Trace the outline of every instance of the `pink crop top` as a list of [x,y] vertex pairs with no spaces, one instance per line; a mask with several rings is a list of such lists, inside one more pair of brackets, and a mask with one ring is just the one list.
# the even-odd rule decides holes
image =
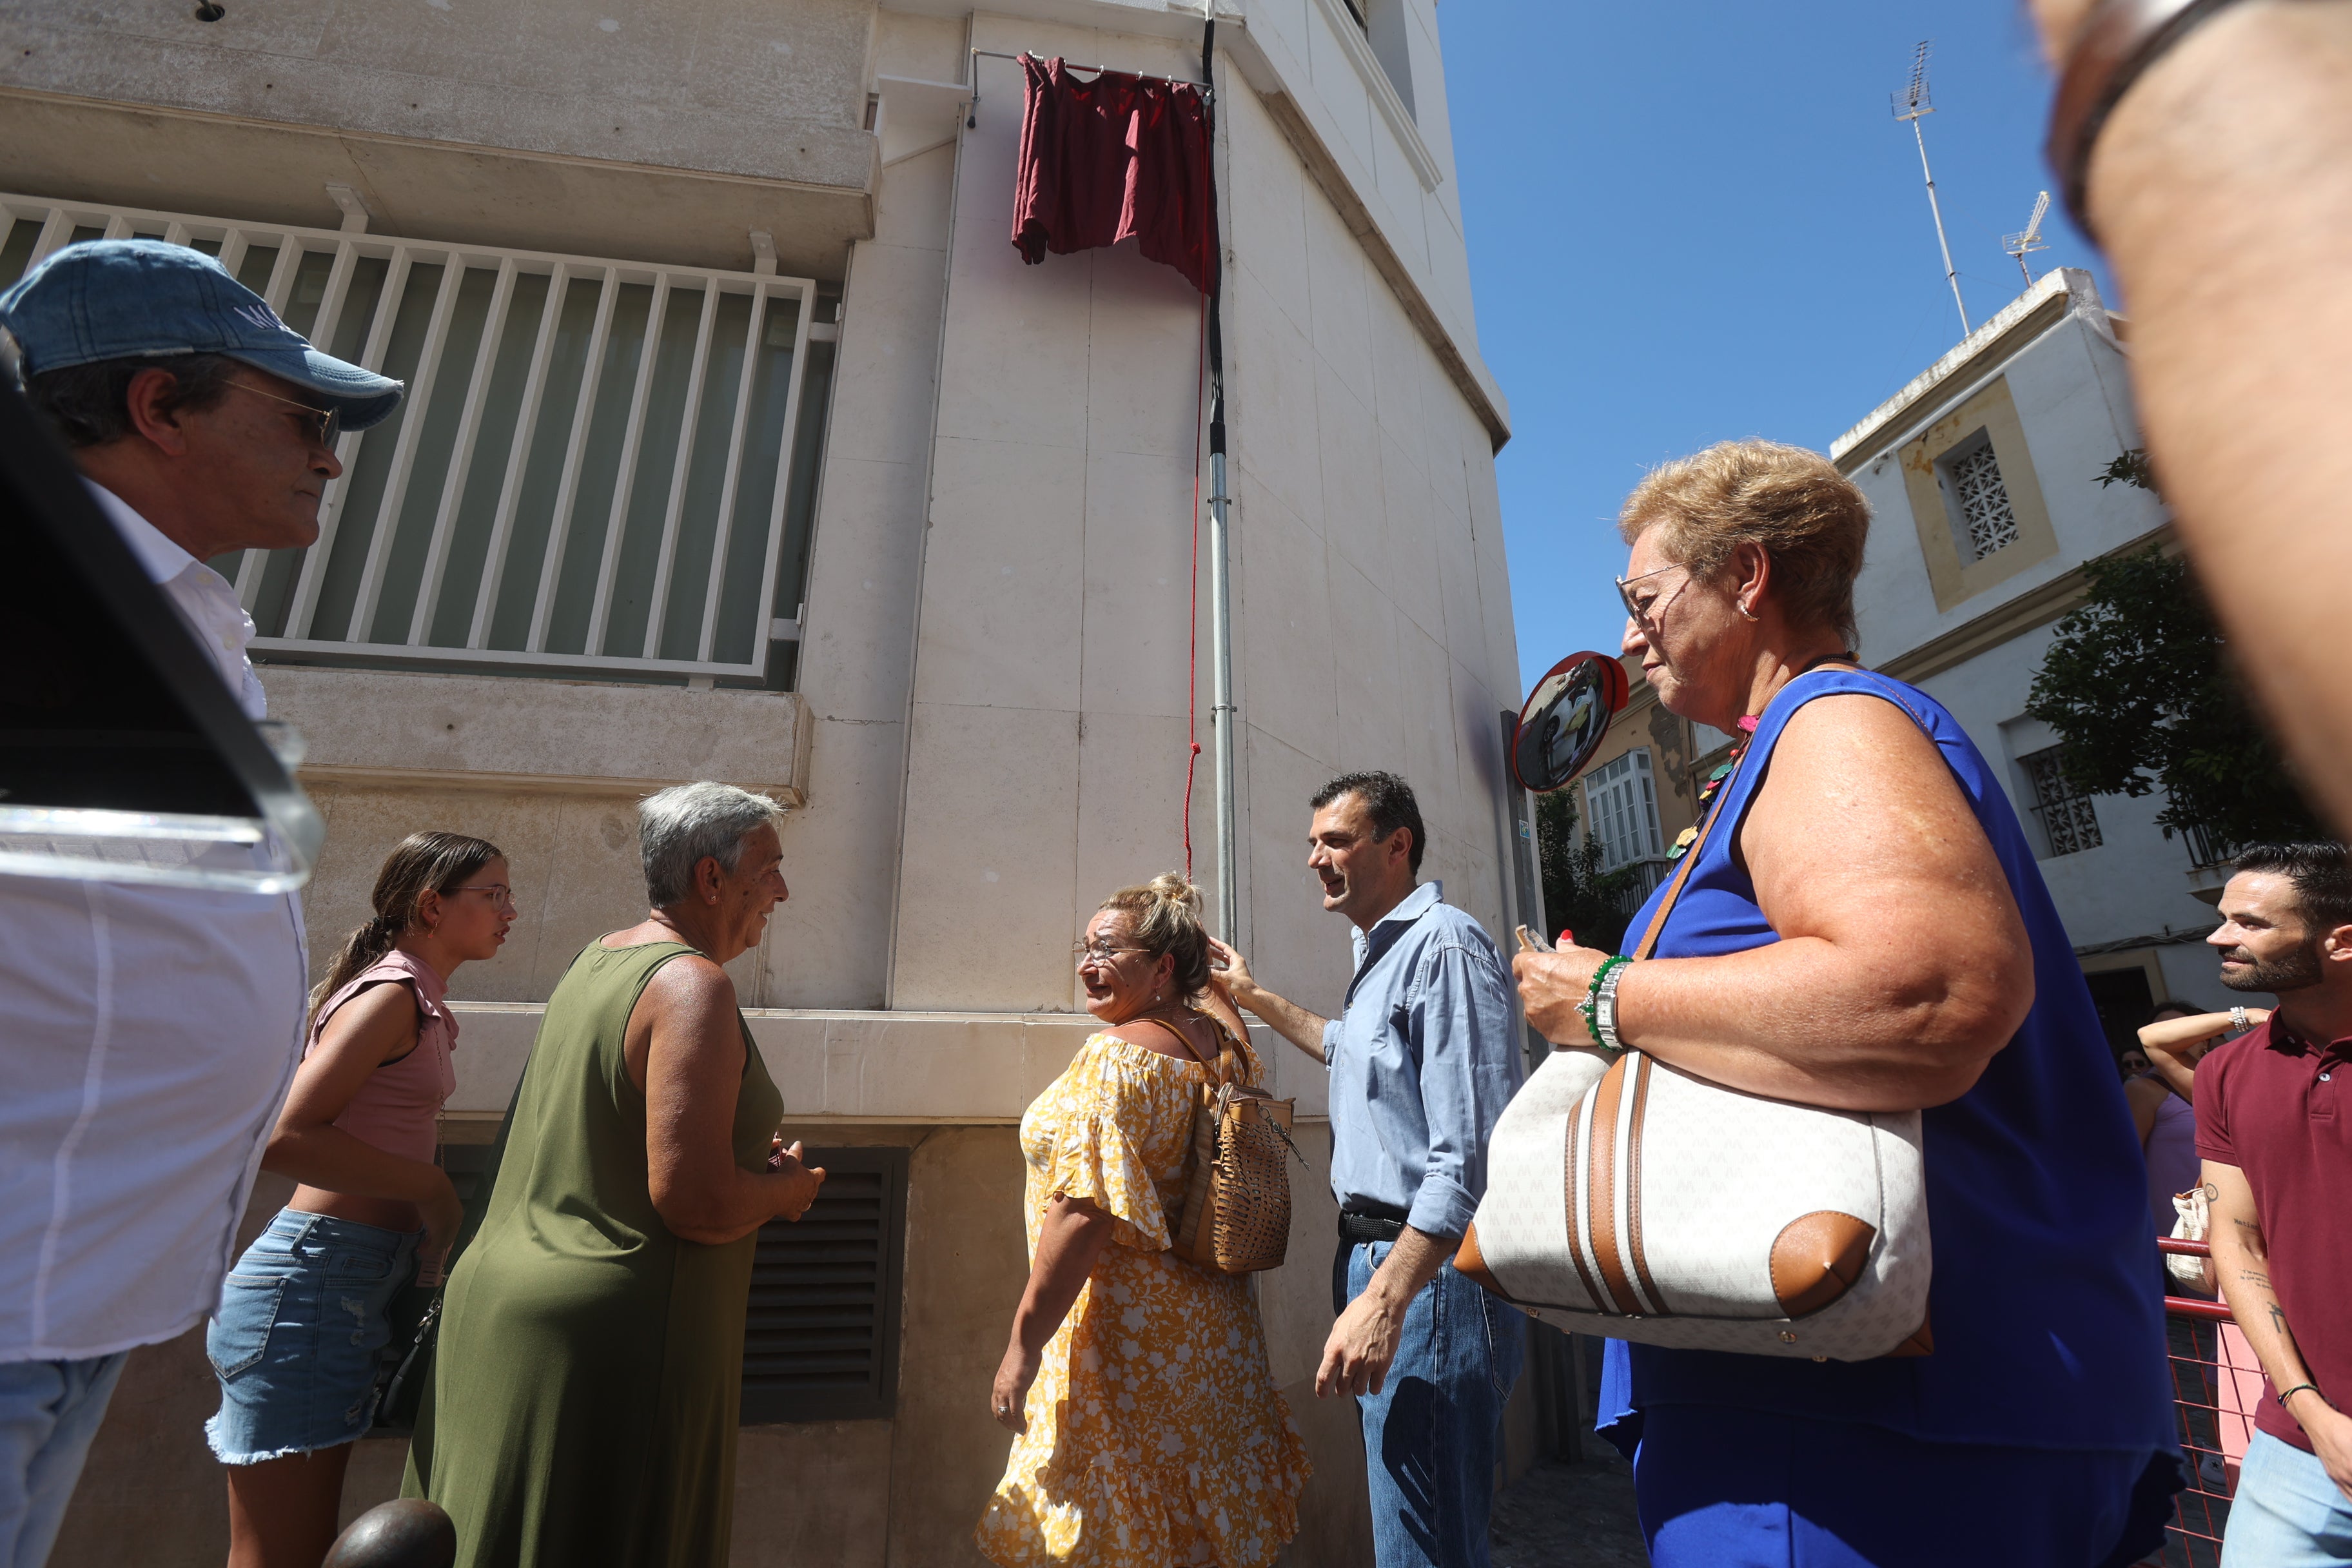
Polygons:
[[431,967],[395,948],[325,1000],[313,1022],[304,1056],[316,1048],[323,1028],[338,1008],[366,987],[383,983],[404,983],[412,988],[420,1016],[418,1040],[413,1051],[371,1074],[332,1125],[387,1152],[431,1164],[436,1158],[438,1112],[457,1086],[451,1057],[459,1029],[445,1004],[446,982]]

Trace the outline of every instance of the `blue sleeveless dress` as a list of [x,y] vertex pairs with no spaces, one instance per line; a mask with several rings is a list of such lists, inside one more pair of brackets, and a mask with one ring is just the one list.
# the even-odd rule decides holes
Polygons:
[[[2000,1563],[2014,1568],[2087,1568],[2135,1562],[2156,1547],[2179,1481],[2158,1257],[2151,1244],[2137,1142],[2079,965],[2005,794],[1958,722],[1918,689],[1866,671],[1827,668],[1798,677],[1769,703],[1656,948],[1659,958],[1718,956],[1777,941],[1732,850],[1787,721],[1809,700],[1838,693],[1867,693],[1900,706],[1937,744],[1995,850],[2024,920],[2034,954],[2035,1005],[1969,1093],[1922,1116],[1934,1270],[1929,1304],[1933,1354],[1853,1364],[1608,1343],[1598,1426],[1635,1463],[1636,1487],[1655,1568]],[[1646,929],[1664,886],[1630,924],[1628,946]]]

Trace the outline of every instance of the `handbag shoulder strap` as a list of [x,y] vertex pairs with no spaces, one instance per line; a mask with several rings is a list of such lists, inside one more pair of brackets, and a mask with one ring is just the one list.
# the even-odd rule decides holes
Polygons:
[[1724,787],[1701,824],[1697,835],[1685,850],[1665,892],[1631,957],[1636,962],[1651,958],[1664,927],[1704,848],[1731,792],[1731,787],[1738,776],[1738,763],[1732,774],[1726,776]]
[[[1632,958],[1637,961],[1651,958],[1664,926],[1730,795],[1746,758],[1744,750],[1699,828],[1699,832],[1684,855],[1676,871]],[[1842,664],[1860,668],[1857,662],[1845,658],[1820,660],[1800,672],[1800,676],[1828,665]]]
[[[1203,1059],[1188,1037],[1181,1030],[1160,1020],[1145,1018],[1130,1020],[1129,1024],[1140,1022],[1158,1027],[1176,1039],[1185,1051],[1187,1058],[1204,1068],[1210,1074],[1213,1081],[1222,1088],[1226,1079],[1217,1062]],[[1117,1026],[1123,1028],[1129,1025]]]

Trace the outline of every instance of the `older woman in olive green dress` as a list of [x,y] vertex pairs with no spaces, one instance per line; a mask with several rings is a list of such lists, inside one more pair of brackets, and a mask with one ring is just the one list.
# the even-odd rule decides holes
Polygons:
[[773,1137],[783,1106],[741,1018],[724,963],[757,943],[772,907],[785,897],[773,801],[708,782],[660,792],[641,806],[641,845],[652,912],[643,923],[590,943],[553,992],[508,1128],[485,1215],[446,1289],[433,1388],[418,1423],[404,1490],[444,1506],[458,1527],[460,1568],[717,1568],[729,1557],[741,1347],[757,1229],[805,1212],[824,1176]]

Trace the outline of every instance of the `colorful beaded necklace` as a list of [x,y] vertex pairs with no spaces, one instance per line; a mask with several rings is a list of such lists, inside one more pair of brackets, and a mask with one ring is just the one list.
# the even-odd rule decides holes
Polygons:
[[[1701,824],[1706,819],[1715,799],[1747,752],[1759,721],[1759,715],[1744,715],[1737,721],[1742,739],[1731,748],[1725,761],[1711,773],[1700,790],[1697,799],[1697,815]],[[1667,857],[1669,861],[1678,860],[1696,839],[1700,828],[1695,825],[1685,828],[1677,837]]]

